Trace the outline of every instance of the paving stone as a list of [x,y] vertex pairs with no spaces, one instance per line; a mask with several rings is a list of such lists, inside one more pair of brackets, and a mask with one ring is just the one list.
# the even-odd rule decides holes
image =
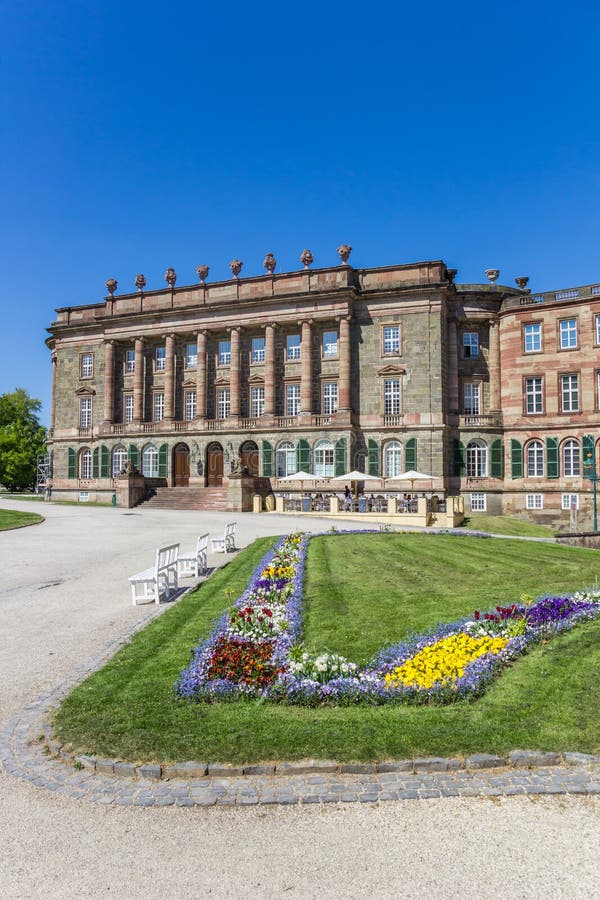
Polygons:
[[379,773],[410,772],[412,773],[414,769],[414,764],[412,760],[398,760],[396,761],[392,761],[382,762],[377,764],[377,769]]
[[95,769],[97,773],[102,774],[114,774],[114,760],[110,759],[98,758],[97,757]]
[[[154,780],[161,780],[161,769],[160,765],[152,764],[146,764],[141,766],[137,767],[137,773],[139,777],[146,778]],[[97,767],[98,770],[98,764]]]
[[475,754],[466,758],[465,763],[467,769],[487,769],[499,767],[503,767],[507,765],[507,761],[502,757],[490,754]]
[[462,760],[456,760],[444,758],[430,757],[432,758],[422,758],[414,760],[414,769],[415,773],[426,772],[439,772],[448,771],[452,769],[457,769],[462,767]]
[[203,762],[198,762],[190,761],[186,762],[178,763],[163,767],[163,777],[168,779],[197,778],[206,776],[208,769],[208,764]]
[[583,753],[571,752],[566,752],[562,754],[566,764],[571,765],[585,765],[597,763],[600,763],[600,757]]
[[405,799],[418,799],[419,797],[418,793],[413,790],[401,790],[400,793],[400,798],[404,800]]
[[208,776],[213,777],[232,776],[243,775],[243,767],[220,763],[208,764]]
[[378,771],[376,764],[362,763],[342,763],[339,770],[343,774],[374,774]]
[[560,765],[561,758],[559,753],[540,751],[514,750],[509,753],[509,759],[511,766],[518,767],[535,767]]
[[400,799],[400,791],[382,791],[379,795],[379,801],[391,801]]
[[337,773],[339,770],[339,764],[334,761],[308,759],[302,760],[276,763],[276,774],[288,775],[328,773]]
[[275,764],[258,764],[254,765],[243,766],[243,774],[251,776],[262,775],[271,775],[275,773]]
[[114,763],[114,774],[119,776],[134,777],[136,776],[136,767],[133,763],[121,762],[118,761]]

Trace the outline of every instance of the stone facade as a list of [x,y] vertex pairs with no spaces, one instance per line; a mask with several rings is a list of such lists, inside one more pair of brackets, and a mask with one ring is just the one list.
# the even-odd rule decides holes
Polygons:
[[[101,303],[60,309],[50,328],[54,387],[50,437],[55,496],[110,497],[122,462],[128,459],[150,482],[204,490],[227,484],[242,473],[277,491],[284,488],[278,477],[303,468],[319,477],[319,490],[338,487],[328,479],[354,468],[368,473],[367,489],[390,491],[394,484],[378,480],[412,468],[433,475],[426,490],[466,495],[466,508],[520,514],[567,527],[575,502],[580,527],[591,520],[590,483],[583,479],[583,452],[596,444],[600,420],[598,395],[600,291],[594,286],[541,296],[495,283],[458,285],[442,261],[354,270],[343,258],[340,266],[312,270],[303,253],[304,270],[290,272],[243,278],[239,268],[230,281],[178,287],[172,277],[167,288],[146,292],[138,276],[136,293],[107,296]],[[528,416],[525,392],[538,388],[531,378],[542,378],[543,400],[541,410]],[[534,328],[524,345],[525,325],[540,323],[541,349],[529,352]],[[541,441],[543,453],[531,451],[531,441]]]

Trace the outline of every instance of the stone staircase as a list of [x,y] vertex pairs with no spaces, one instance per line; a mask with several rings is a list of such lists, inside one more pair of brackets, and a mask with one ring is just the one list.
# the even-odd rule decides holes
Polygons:
[[227,491],[225,487],[178,487],[174,488],[164,487],[156,487],[154,496],[143,502],[144,507],[168,509],[195,510],[220,511],[227,511]]

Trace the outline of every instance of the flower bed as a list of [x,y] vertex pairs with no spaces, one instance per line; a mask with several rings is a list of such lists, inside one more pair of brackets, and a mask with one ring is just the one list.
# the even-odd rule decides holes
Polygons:
[[440,624],[429,632],[412,635],[400,643],[383,648],[368,665],[362,668],[336,654],[309,655],[302,646],[302,604],[305,558],[310,535],[293,534],[282,538],[258,565],[244,593],[221,618],[209,638],[194,650],[191,664],[181,674],[176,687],[179,697],[209,700],[235,699],[241,696],[261,697],[275,701],[308,705],[326,704],[451,702],[480,694],[489,682],[505,665],[532,646],[572,627],[577,623],[600,615],[600,590],[581,591],[568,597],[521,598],[521,603],[484,612],[475,609],[473,617]]

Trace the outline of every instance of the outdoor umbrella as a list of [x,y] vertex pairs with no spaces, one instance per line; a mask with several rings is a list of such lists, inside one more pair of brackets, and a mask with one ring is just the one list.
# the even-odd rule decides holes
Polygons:
[[395,476],[391,476],[387,481],[403,481],[407,480],[411,482],[411,493],[414,492],[414,482],[424,480],[431,481],[435,476],[427,474],[421,473],[415,470],[409,470]]
[[348,481],[352,483],[354,487],[354,492],[356,496],[358,488],[357,489],[358,482],[363,481],[371,477],[362,472],[356,470],[334,477],[333,480]]
[[299,471],[291,475],[279,478],[279,482],[290,482],[292,483],[299,482],[301,492],[303,489],[303,485],[304,481],[315,481],[315,476],[309,473],[303,471]]

